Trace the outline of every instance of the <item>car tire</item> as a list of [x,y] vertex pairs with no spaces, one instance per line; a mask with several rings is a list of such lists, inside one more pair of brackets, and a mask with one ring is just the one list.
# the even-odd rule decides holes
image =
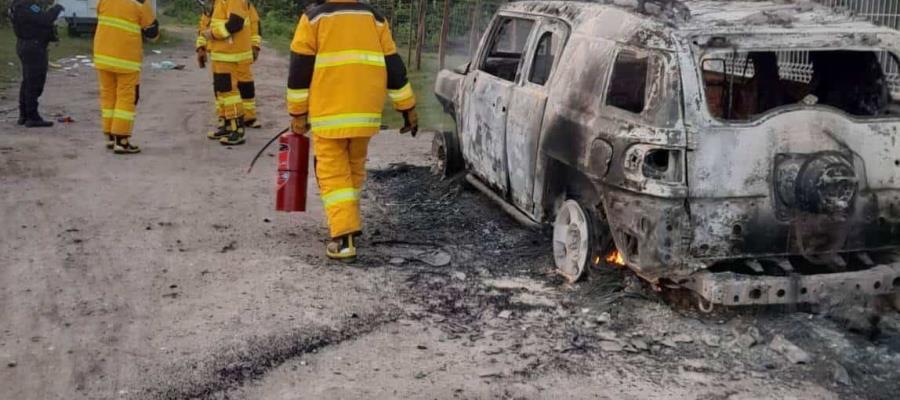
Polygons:
[[592,213],[575,199],[567,199],[558,207],[553,225],[553,251],[554,261],[558,272],[570,282],[575,282],[580,279],[593,261],[594,253],[597,246],[596,235]]
[[454,132],[444,131],[435,134],[433,137],[432,148],[432,155],[434,158],[434,163],[431,171],[445,179],[453,177],[463,169],[463,164],[462,157],[457,136]]

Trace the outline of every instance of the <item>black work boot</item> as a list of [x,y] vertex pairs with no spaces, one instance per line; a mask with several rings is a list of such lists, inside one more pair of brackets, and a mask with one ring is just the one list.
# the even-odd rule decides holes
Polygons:
[[242,118],[236,118],[238,119],[226,120],[226,129],[228,132],[228,136],[220,138],[220,144],[225,145],[240,145],[246,142],[244,137],[245,131],[243,124]]
[[262,128],[262,126],[261,122],[257,119],[251,119],[245,121],[245,127],[254,128],[254,129],[258,129]]
[[106,140],[105,144],[107,149],[114,149],[115,143],[115,138],[113,135],[109,134],[104,134],[104,136]]
[[25,117],[24,125],[28,128],[36,128],[51,127],[55,124],[53,122],[44,120],[39,114],[35,112],[30,116]]
[[219,140],[224,137],[228,136],[229,132],[226,128],[226,120],[223,118],[219,118],[216,130],[208,132],[208,138],[214,140]]
[[25,124],[26,120],[25,114],[20,108],[19,116],[16,124],[21,126]]
[[129,141],[129,137],[125,136],[115,136],[115,142],[113,148],[114,153],[119,154],[133,154],[138,153],[141,151],[139,147],[131,144]]

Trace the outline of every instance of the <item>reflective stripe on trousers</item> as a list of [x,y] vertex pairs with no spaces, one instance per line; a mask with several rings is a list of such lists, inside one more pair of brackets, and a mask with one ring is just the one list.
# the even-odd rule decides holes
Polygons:
[[362,223],[359,208],[360,195],[365,181],[365,163],[369,138],[329,139],[313,135],[312,141],[315,154],[315,171],[327,219],[331,238],[362,231]]
[[132,132],[139,79],[139,73],[119,73],[102,70],[98,70],[98,81],[100,88],[100,98],[103,133],[121,136],[129,136]]

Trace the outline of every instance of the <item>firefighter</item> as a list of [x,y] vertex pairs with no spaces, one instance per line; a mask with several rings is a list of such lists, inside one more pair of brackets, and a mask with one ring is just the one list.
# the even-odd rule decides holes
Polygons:
[[222,145],[239,145],[245,143],[244,118],[244,109],[238,83],[239,70],[243,64],[250,65],[253,61],[253,53],[251,39],[251,29],[249,25],[250,8],[247,0],[215,0],[209,28],[203,31],[203,36],[209,41],[210,57],[212,63],[215,92],[224,118],[224,125],[210,137],[219,140]]
[[[251,63],[247,63],[238,65],[237,75],[238,87],[242,100],[245,126],[253,128],[261,128],[261,124],[258,120],[256,109],[255,94],[255,85],[253,76]],[[248,20],[250,25],[251,41],[251,47],[254,64],[258,59],[261,47],[261,28],[259,16],[256,7],[250,3]]]
[[30,128],[35,127],[48,127],[53,126],[52,122],[43,120],[38,111],[38,99],[42,95],[46,79],[49,64],[47,47],[49,42],[58,40],[55,28],[55,21],[64,8],[57,4],[47,8],[42,5],[43,1],[33,0],[14,0],[9,6],[9,13],[17,40],[16,51],[22,66],[22,79],[19,95],[19,112],[18,125],[23,125]]
[[292,118],[292,134],[305,134],[311,130],[315,159],[315,171],[329,227],[331,240],[326,244],[326,255],[333,259],[354,259],[357,253],[354,241],[362,229],[359,207],[360,195],[365,178],[365,164],[369,139],[379,131],[385,97],[389,94],[395,109],[402,113],[406,123],[400,133],[412,132],[414,136],[418,128],[415,96],[407,79],[405,66],[396,49],[387,20],[368,5],[352,0],[333,0],[311,8],[301,16],[291,46],[292,51],[287,92],[288,110]]
[[142,0],[100,0],[97,6],[98,22],[93,44],[94,62],[98,75],[103,131],[107,139],[107,148],[113,149],[116,154],[125,154],[140,153],[140,148],[130,142],[136,107],[139,97],[139,83],[143,51],[142,47],[143,39],[156,40],[160,35],[158,23],[150,1]]
[[[212,9],[204,9],[200,16],[198,24],[198,35],[195,44],[195,48],[198,65],[201,69],[205,68],[209,60],[209,42],[203,34],[210,26]],[[215,89],[213,86],[213,94],[215,107],[215,111],[217,119],[216,129],[206,135],[211,139],[219,139],[216,132],[220,131],[224,129],[225,120],[220,103],[215,93]]]

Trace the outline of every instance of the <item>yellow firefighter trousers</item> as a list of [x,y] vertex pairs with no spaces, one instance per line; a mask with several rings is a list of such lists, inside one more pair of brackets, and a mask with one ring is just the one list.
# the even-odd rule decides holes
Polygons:
[[221,117],[228,119],[235,119],[244,116],[242,101],[238,88],[237,73],[240,64],[229,62],[224,62],[212,61],[214,86],[216,94],[217,103],[221,110]]
[[246,63],[248,64],[239,64],[236,71],[238,88],[242,99],[242,103],[245,121],[252,121],[257,119],[255,97],[255,85],[252,70],[252,64]]
[[117,73],[98,69],[98,79],[100,91],[100,102],[102,117],[102,125],[103,133],[118,136],[131,136],[138,94],[139,73]]
[[313,134],[312,139],[315,156],[315,171],[329,227],[331,237],[336,238],[340,236],[361,231],[362,225],[359,207],[360,196],[366,176],[365,165],[367,154],[367,149],[370,138],[366,137],[341,139],[332,139],[322,138]]

